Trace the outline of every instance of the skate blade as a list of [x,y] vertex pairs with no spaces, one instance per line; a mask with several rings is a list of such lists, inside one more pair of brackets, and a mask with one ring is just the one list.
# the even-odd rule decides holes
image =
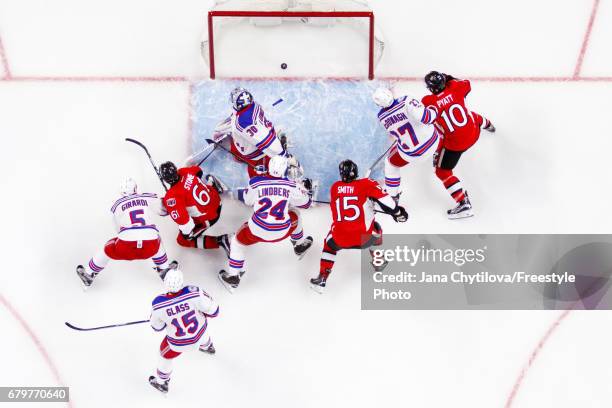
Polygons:
[[228,284],[222,279],[220,274],[216,276],[218,277],[218,278],[221,283],[230,294],[234,294],[235,288],[232,286]]
[[448,215],[448,219],[453,220],[468,218],[473,217],[474,215],[474,213],[470,210],[457,214],[452,214]]
[[314,292],[320,294],[318,295],[322,295],[324,292],[324,288],[320,287],[319,285],[311,284],[310,283],[310,287]]
[[87,285],[85,281],[83,279],[81,275],[77,272],[76,272],[79,279],[81,283],[81,285],[83,292],[87,292],[91,285],[92,284]]

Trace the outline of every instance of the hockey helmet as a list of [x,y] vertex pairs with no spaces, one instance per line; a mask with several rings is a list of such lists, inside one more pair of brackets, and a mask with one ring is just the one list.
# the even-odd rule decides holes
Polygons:
[[357,165],[351,160],[347,159],[339,163],[339,171],[340,177],[343,182],[348,183],[353,181],[357,178],[359,174]]
[[394,100],[393,94],[388,88],[380,87],[375,90],[372,96],[375,103],[382,108],[387,108],[393,104]]
[[166,292],[170,293],[174,293],[180,291],[184,286],[184,280],[182,271],[179,269],[169,269],[164,278],[164,285]]
[[125,196],[129,195],[134,194],[137,192],[137,185],[135,181],[130,177],[127,177],[121,182],[120,187],[120,193]]
[[271,158],[268,164],[268,174],[274,177],[282,178],[286,177],[287,173],[288,166],[288,162],[287,158],[283,156],[278,155]]
[[172,186],[177,183],[180,179],[178,174],[178,170],[175,164],[169,161],[161,164],[160,169],[160,175],[161,179]]
[[428,90],[434,94],[439,94],[445,89],[446,85],[446,75],[442,73],[435,71],[430,71],[424,78],[425,83]]

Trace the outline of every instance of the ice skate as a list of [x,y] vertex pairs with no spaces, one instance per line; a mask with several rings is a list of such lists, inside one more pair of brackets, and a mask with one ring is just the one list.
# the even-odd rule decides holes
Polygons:
[[387,266],[389,262],[385,260],[382,264],[376,265],[375,264],[373,259],[371,262],[372,268],[373,266],[374,271],[379,272],[383,271]]
[[222,248],[225,252],[227,257],[229,258],[230,256],[230,245],[233,234],[225,234],[223,235],[218,237],[218,243],[221,249]]
[[241,279],[245,272],[246,271],[240,271],[239,275],[231,275],[227,272],[225,270],[221,270],[218,275],[219,279],[224,286],[230,293],[234,293],[234,290],[239,286]]
[[326,280],[327,278],[322,275],[320,275],[316,278],[312,278],[310,281],[311,286],[310,284],[311,289],[320,294],[322,294],[326,285]]
[[484,130],[488,131],[486,132],[494,133],[496,132],[496,128],[495,127],[491,121],[490,120],[488,126],[484,127]]
[[178,265],[178,261],[174,260],[170,262],[168,267],[166,268],[162,268],[156,267],[155,269],[162,280],[163,281],[167,272],[172,269],[177,269]]
[[395,202],[397,206],[399,203],[400,197],[402,193],[401,192],[397,194],[393,196],[392,197],[392,198]]
[[212,355],[216,353],[216,350],[213,343],[211,342],[209,346],[206,347],[200,346],[198,350],[204,353],[210,354]]
[[210,174],[209,174],[205,176],[205,180],[207,184],[215,188],[219,194],[223,194],[223,193],[228,191],[229,189],[222,181],[215,176]]
[[292,243],[294,247],[294,251],[299,260],[301,260],[310,247],[311,247],[313,243],[313,239],[310,235],[304,239],[302,243],[298,244],[296,244],[293,240]]
[[168,392],[169,386],[169,380],[164,381],[160,383],[156,377],[154,376],[150,376],[149,378],[149,382],[151,386],[152,386],[159,391],[165,394]]
[[456,207],[447,211],[448,217],[450,219],[458,219],[471,217],[474,215],[472,210],[472,206],[466,191],[465,197],[462,201],[458,203]]
[[90,287],[95,278],[97,274],[96,273],[88,274],[85,269],[83,265],[78,265],[76,268],[76,272],[79,277],[86,288]]

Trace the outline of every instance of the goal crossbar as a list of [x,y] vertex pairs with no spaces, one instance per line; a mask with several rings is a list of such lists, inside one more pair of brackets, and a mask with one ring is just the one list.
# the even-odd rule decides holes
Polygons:
[[215,80],[215,67],[214,32],[213,19],[216,17],[294,17],[298,18],[317,17],[326,18],[369,18],[369,39],[368,48],[369,52],[368,67],[368,79],[374,79],[374,68],[375,28],[374,13],[371,11],[240,11],[218,10],[212,10],[208,12],[208,38],[210,78]]

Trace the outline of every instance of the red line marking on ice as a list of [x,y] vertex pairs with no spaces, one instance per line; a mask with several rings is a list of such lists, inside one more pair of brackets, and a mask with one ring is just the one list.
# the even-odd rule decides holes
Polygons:
[[[0,82],[81,82],[85,83],[89,82],[128,83],[132,82],[187,83],[194,87],[199,80],[207,80],[207,78],[190,78],[181,76],[79,76],[12,76],[0,78]],[[612,82],[612,76],[593,76],[589,77],[579,76],[553,76],[549,77],[543,76],[481,76],[459,75],[476,82],[509,83],[543,83],[566,82]],[[243,77],[239,78],[231,77],[218,77],[219,80],[262,81],[268,80],[273,81],[329,80],[343,81],[366,80],[362,77]],[[378,76],[377,80],[390,81],[421,82],[424,78],[411,76]]]
[[12,78],[11,77],[11,73],[5,49],[2,41],[2,37],[0,35],[0,60],[1,60],[4,72],[4,77],[2,78],[8,79]]
[[110,76],[12,76],[8,78],[0,79],[0,81],[35,82],[176,82],[181,83],[189,81],[186,77],[180,76],[116,76],[118,77]]
[[510,408],[512,405],[528,372],[533,365],[536,359],[552,335],[554,333],[561,323],[569,314],[573,309],[571,308],[564,311],[553,323],[548,329],[535,348],[532,352],[527,362],[520,372],[508,397],[504,406],[506,408]]
[[579,78],[580,76],[585,55],[588,48],[592,30],[599,6],[600,0],[594,0],[589,20],[580,51],[576,64],[573,76],[573,78]]
[[[29,336],[42,356],[53,375],[58,385],[63,387],[66,386],[61,378],[61,377],[57,368],[46,349],[43,345],[41,341],[26,321],[17,311],[7,299],[0,293],[0,301],[20,325]],[[66,404],[72,408],[74,406],[71,400]]]

